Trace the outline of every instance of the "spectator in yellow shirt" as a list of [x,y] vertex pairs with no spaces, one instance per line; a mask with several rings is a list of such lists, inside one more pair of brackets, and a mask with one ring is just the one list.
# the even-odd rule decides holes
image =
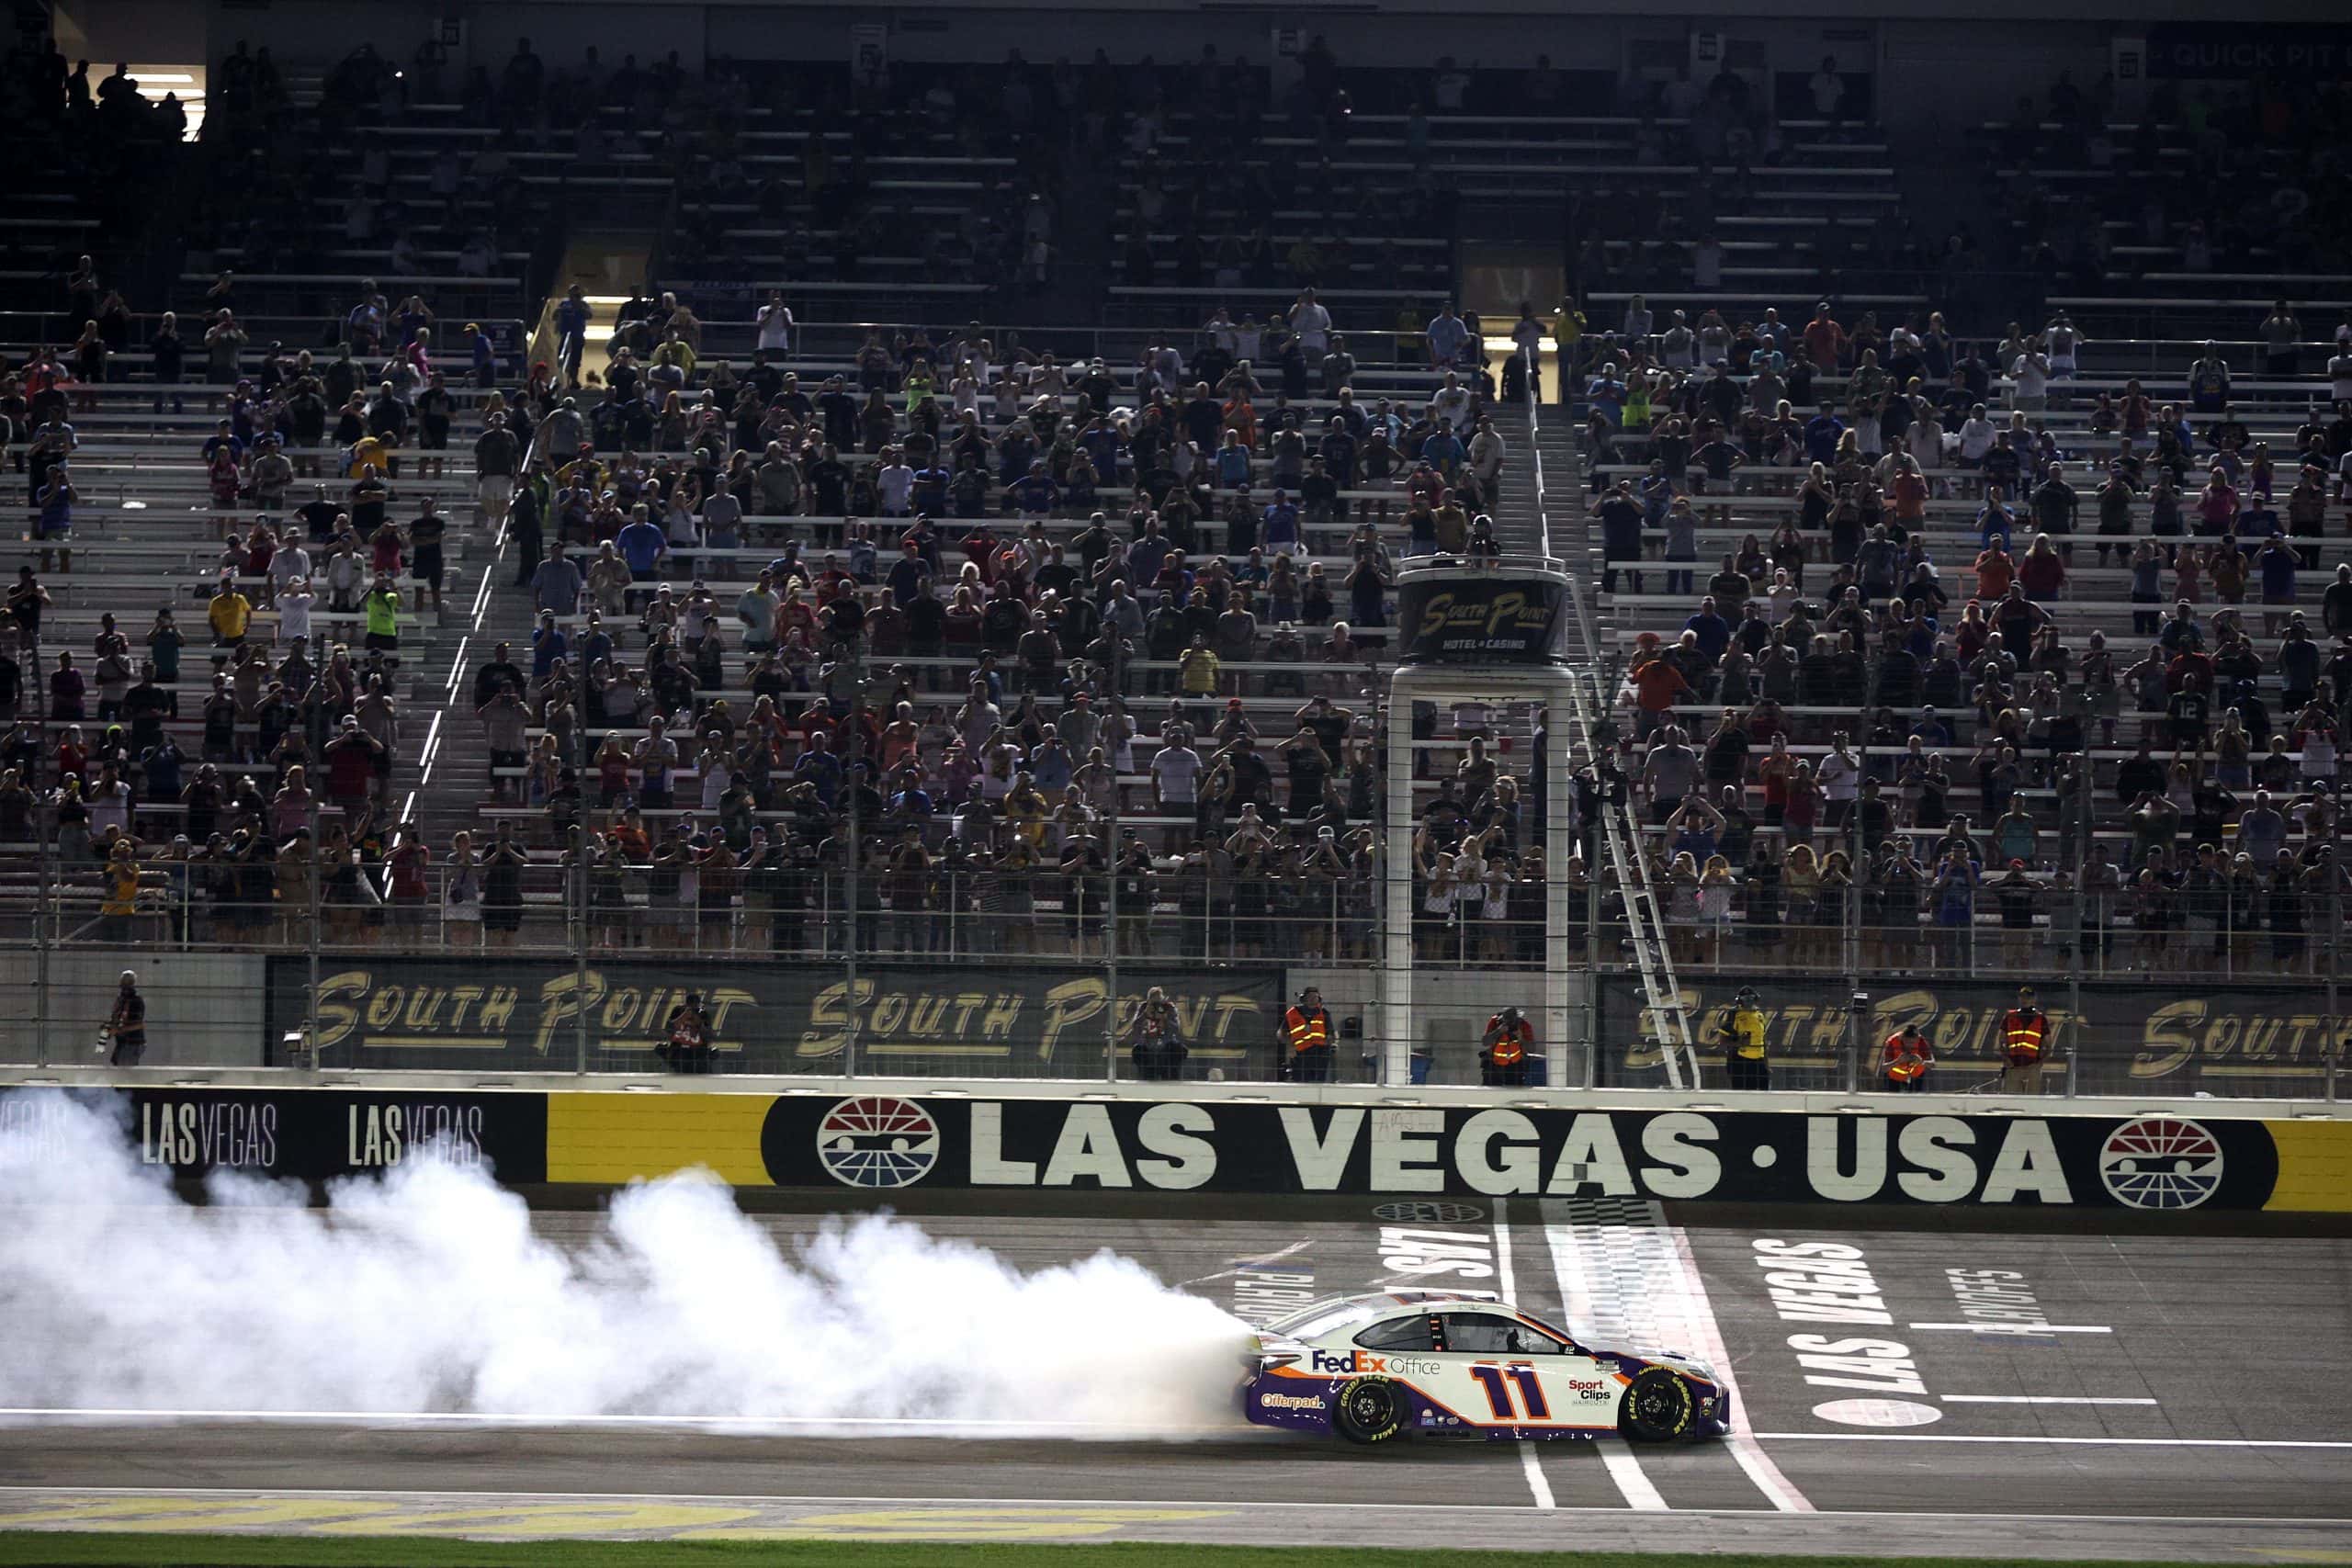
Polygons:
[[369,434],[363,436],[351,446],[346,477],[356,480],[371,469],[380,476],[389,472],[390,450],[379,437]]
[[1014,834],[1033,850],[1042,845],[1049,808],[1044,795],[1035,786],[1030,773],[1024,771],[1016,773],[1014,782],[1005,797],[1003,805],[1004,818]]
[[379,575],[361,604],[366,617],[365,646],[370,649],[392,652],[398,649],[398,621],[402,601],[399,589],[390,577]]
[[675,366],[685,378],[691,379],[698,364],[698,356],[693,346],[679,337],[673,336],[658,346],[653,356],[653,363],[658,366]]
[[208,618],[214,636],[215,646],[233,649],[242,646],[249,629],[252,617],[252,604],[236,587],[232,580],[224,575],[209,603]]
[[1190,646],[1180,658],[1180,677],[1182,693],[1189,697],[1203,699],[1214,697],[1216,693],[1221,671],[1221,660],[1209,647],[1205,634],[1195,634]]

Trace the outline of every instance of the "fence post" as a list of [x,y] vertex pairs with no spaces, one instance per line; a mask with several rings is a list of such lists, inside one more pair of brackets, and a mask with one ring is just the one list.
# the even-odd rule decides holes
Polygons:
[[1850,991],[1849,1000],[1849,1023],[1845,1055],[1842,1091],[1849,1094],[1859,1092],[1859,1078],[1868,1043],[1866,1032],[1871,1015],[1868,995],[1858,988]]
[[2078,1096],[2080,1077],[2084,1063],[2084,1049],[2089,1032],[2083,1016],[2079,959],[2070,966],[2069,984],[2069,1016],[2072,1021],[2072,1030],[2068,1042],[2064,1097],[2071,1100]]
[[575,1075],[583,1076],[588,1072],[590,1045],[587,954],[589,937],[585,840],[575,829],[573,848],[566,875],[565,898],[573,921],[573,939],[575,1019]]
[[[307,1058],[314,1071],[319,1064],[319,1025],[322,976],[322,880],[325,870],[322,854],[322,811],[319,793],[313,790],[309,802],[309,831],[306,851],[309,861],[309,928],[306,944],[307,974],[303,1032]],[[265,957],[265,986],[268,960]]]
[[34,1037],[36,1066],[48,1066],[47,1037],[51,1009],[50,919],[52,893],[51,855],[55,828],[54,813],[34,812],[35,828],[40,836],[38,857],[37,896],[34,915],[36,974],[34,990]]
[[[1120,896],[1115,857],[1117,842],[1117,784],[1114,779],[1112,807],[1105,831],[1113,853],[1105,858],[1108,884],[1104,904],[1107,918],[1102,921],[1105,941],[1104,1081],[1116,1082],[1117,1073],[1119,976],[1118,967]],[[1083,938],[1086,873],[1082,869],[1065,897],[1076,898],[1080,918],[1079,928]]]
[[2343,874],[2340,864],[2331,857],[2327,867],[2330,882],[2327,917],[2329,929],[2324,1048],[2325,1064],[2324,1099],[2331,1105],[2337,1100],[2342,1024],[2338,976],[2343,923]]

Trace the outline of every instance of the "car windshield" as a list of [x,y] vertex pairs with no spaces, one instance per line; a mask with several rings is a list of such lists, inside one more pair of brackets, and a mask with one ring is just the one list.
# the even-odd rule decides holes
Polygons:
[[1545,1320],[1533,1314],[1521,1311],[1521,1314],[1526,1321],[1545,1331],[1571,1348],[1576,1348],[1578,1343],[1574,1336]]
[[1395,1303],[1384,1297],[1371,1302],[1345,1298],[1331,1298],[1311,1304],[1265,1325],[1264,1334],[1297,1339],[1314,1339],[1365,1324],[1395,1310]]

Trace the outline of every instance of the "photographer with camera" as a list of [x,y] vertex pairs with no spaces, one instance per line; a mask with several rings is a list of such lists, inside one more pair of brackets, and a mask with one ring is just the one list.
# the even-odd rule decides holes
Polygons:
[[1160,986],[1152,986],[1136,1010],[1126,1034],[1129,1052],[1139,1081],[1175,1081],[1181,1077],[1189,1049],[1182,1037],[1181,1021],[1175,1007]]
[[1534,1040],[1532,1028],[1517,1007],[1507,1007],[1489,1018],[1485,1031],[1481,1055],[1481,1083],[1488,1087],[1523,1087],[1527,1081],[1529,1053]]
[[709,1022],[698,992],[688,992],[684,1001],[671,1012],[665,1025],[666,1037],[655,1045],[655,1055],[665,1062],[672,1072],[681,1074],[707,1074],[712,1071],[713,1049],[709,1038]]

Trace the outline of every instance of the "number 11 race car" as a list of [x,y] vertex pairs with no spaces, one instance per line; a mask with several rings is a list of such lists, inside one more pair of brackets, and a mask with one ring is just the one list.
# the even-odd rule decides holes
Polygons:
[[1250,1372],[1238,1392],[1242,1413],[1253,1423],[1378,1443],[1407,1433],[1491,1438],[1590,1438],[1611,1430],[1648,1443],[1730,1431],[1731,1393],[1706,1363],[1675,1353],[1637,1354],[1594,1348],[1493,1296],[1408,1290],[1324,1299],[1268,1325],[1244,1359]]

